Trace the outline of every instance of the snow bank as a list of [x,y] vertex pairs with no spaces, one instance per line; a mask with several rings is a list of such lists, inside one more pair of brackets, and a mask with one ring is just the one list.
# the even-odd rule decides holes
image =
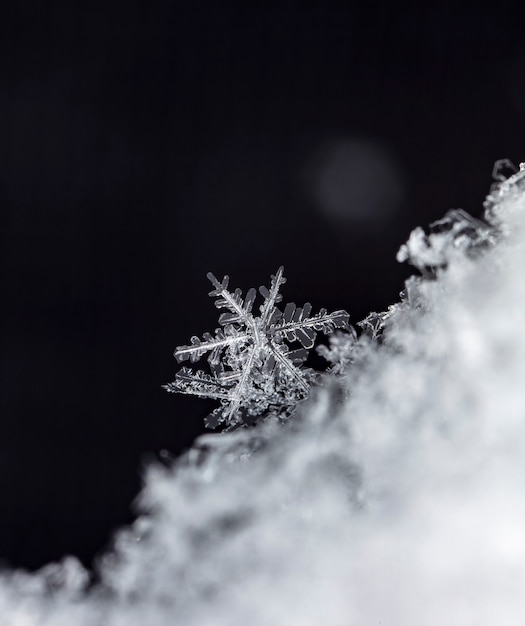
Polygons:
[[86,574],[72,557],[35,575],[5,571],[0,582],[0,624],[8,626],[135,625],[367,626],[520,625],[525,623],[525,282],[525,172],[525,167],[493,191],[486,204],[493,239],[471,255],[460,234],[446,250],[438,232],[433,240],[416,233],[401,255],[427,266],[430,246],[439,257],[434,278],[410,282],[404,302],[384,314],[382,342],[363,337],[344,378],[331,379],[284,424],[271,417],[254,428],[201,437],[191,451],[171,468],[150,466],[141,500],[144,516],[118,536],[114,551],[99,564],[102,583],[88,588]]

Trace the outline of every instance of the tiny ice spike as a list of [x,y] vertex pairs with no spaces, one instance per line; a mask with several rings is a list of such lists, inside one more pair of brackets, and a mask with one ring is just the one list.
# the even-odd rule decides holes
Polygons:
[[[243,299],[240,289],[228,291],[228,275],[220,282],[211,272],[207,276],[214,288],[208,295],[216,298],[215,307],[226,310],[219,317],[220,328],[216,329],[214,335],[205,332],[202,339],[192,336],[190,345],[177,347],[174,354],[178,362],[186,361],[195,362],[207,353],[211,374],[184,367],[177,373],[174,382],[163,386],[167,391],[195,395],[218,400],[220,404],[205,421],[207,427],[214,428],[222,424],[231,428],[254,421],[259,415],[276,409],[282,415],[307,395],[316,373],[303,365],[313,345],[318,331],[329,334],[338,329],[349,329],[349,315],[344,309],[329,314],[324,308],[312,316],[309,302],[301,308],[290,302],[282,311],[275,306],[283,299],[278,290],[285,280],[282,265],[271,279],[270,289],[261,286],[259,290],[264,299],[257,317],[251,312],[257,293],[252,287]],[[286,345],[296,342],[296,348]]]

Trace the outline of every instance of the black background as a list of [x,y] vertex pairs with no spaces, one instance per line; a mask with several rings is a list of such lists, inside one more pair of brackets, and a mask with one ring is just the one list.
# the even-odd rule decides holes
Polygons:
[[[285,300],[348,310],[354,322],[395,301],[409,270],[396,264],[395,253],[412,228],[441,217],[448,208],[461,207],[478,216],[491,180],[492,163],[500,157],[525,160],[525,110],[523,22],[512,4],[504,1],[487,8],[419,2],[413,5],[303,1],[129,2],[125,3],[8,3],[1,22],[0,179],[1,338],[0,353],[0,556],[6,565],[34,568],[70,552],[88,564],[107,544],[115,528],[132,520],[131,503],[139,491],[142,467],[164,449],[181,453],[203,429],[202,419],[211,407],[205,402],[164,393],[159,385],[174,379],[173,348],[216,326],[216,311],[208,295],[207,271],[231,275],[231,285],[246,288],[264,284],[281,263],[286,271]],[[395,172],[399,192],[389,209],[358,220],[351,213],[335,218],[321,206],[311,182],[334,146],[351,147],[355,166],[345,170],[351,185],[376,191],[389,182],[358,152],[361,146],[376,146]]]

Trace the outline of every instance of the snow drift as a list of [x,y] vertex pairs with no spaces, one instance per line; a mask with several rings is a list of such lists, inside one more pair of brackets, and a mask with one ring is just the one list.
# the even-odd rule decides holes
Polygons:
[[525,621],[525,279],[525,167],[492,191],[487,201],[486,226],[467,236],[464,229],[436,230],[430,237],[417,230],[399,254],[420,268],[427,278],[409,281],[403,302],[369,320],[369,329],[352,349],[343,377],[331,376],[285,423],[271,415],[255,427],[201,437],[190,452],[171,467],[151,466],[141,498],[142,515],[133,527],[119,532],[114,550],[100,562],[100,583],[89,585],[88,575],[73,557],[33,575],[22,572],[4,572],[0,581],[0,624],[5,626],[138,625],[226,626],[249,624],[253,626],[367,626],[518,625]]

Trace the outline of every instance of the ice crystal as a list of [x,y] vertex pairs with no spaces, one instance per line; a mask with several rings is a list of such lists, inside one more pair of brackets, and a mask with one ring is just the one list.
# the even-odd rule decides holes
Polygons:
[[502,201],[508,196],[522,193],[525,188],[525,163],[520,163],[518,170],[508,159],[502,159],[495,162],[493,173],[495,181],[485,202],[485,212],[483,220],[474,217],[462,209],[449,210],[444,217],[430,224],[428,235],[420,226],[412,231],[407,242],[401,246],[396,257],[399,262],[408,262],[419,270],[421,276],[412,276],[406,281],[404,290],[400,293],[401,301],[391,306],[384,312],[372,312],[363,320],[357,323],[365,335],[374,340],[382,340],[383,332],[400,312],[408,309],[413,311],[421,309],[419,289],[424,279],[435,279],[439,271],[445,269],[454,257],[463,256],[474,258],[497,242],[502,234],[502,225],[500,217]]
[[[285,280],[282,265],[271,279],[270,288],[260,287],[260,292],[264,299],[258,317],[251,313],[257,293],[252,287],[243,299],[240,288],[232,292],[228,290],[229,277],[225,276],[221,283],[211,272],[207,275],[214,288],[208,295],[216,298],[215,307],[226,310],[219,317],[220,328],[215,330],[215,334],[205,333],[202,338],[192,336],[190,345],[178,346],[173,354],[178,362],[186,361],[195,362],[207,353],[211,372],[195,371],[185,366],[177,373],[174,381],[164,386],[168,391],[194,395],[218,400],[220,404],[206,420],[206,425],[212,429],[224,423],[230,427],[253,421],[261,414],[273,411],[285,412],[306,396],[316,373],[304,365],[309,350],[313,347],[318,331],[329,335],[336,329],[348,329],[348,313],[342,309],[330,314],[324,309],[311,316],[312,307],[310,302],[301,307],[289,302],[282,311],[276,306],[282,299],[279,290]],[[287,345],[295,342],[295,347]]]
[[472,216],[464,210],[456,209],[448,211],[443,218],[431,224],[428,236],[420,226],[411,232],[408,242],[400,248],[396,259],[401,262],[407,261],[414,266],[427,278],[434,277],[438,270],[447,266],[453,255],[464,254],[472,258],[485,249],[493,245],[501,234],[501,222],[494,209],[509,195],[521,194],[525,188],[525,163],[521,163],[517,169],[509,159],[500,159],[494,164],[493,177],[496,182],[492,185],[491,192],[485,202],[485,221]]
[[[525,162],[520,163],[518,171],[507,158],[502,160],[496,161],[493,172],[493,176],[496,181],[492,186],[489,194],[484,203],[486,220],[498,229],[503,230],[505,234],[509,234],[505,220],[506,214],[509,208],[509,200],[512,207],[513,205],[512,201],[522,202],[523,193],[525,192]],[[509,171],[511,175],[507,177]]]
[[329,336],[329,347],[323,345],[317,346],[317,353],[321,356],[330,364],[329,373],[339,375],[344,373],[349,365],[353,362],[357,344],[357,335],[354,329],[350,327],[349,332],[336,332]]
[[490,225],[472,216],[462,209],[449,210],[444,217],[430,225],[430,232],[428,236],[420,226],[411,232],[408,242],[400,248],[396,259],[401,262],[407,261],[420,270],[423,275],[430,277],[435,273],[437,269],[445,267],[450,259],[450,255],[458,252],[473,256],[482,249],[494,243],[496,235],[495,229]]

